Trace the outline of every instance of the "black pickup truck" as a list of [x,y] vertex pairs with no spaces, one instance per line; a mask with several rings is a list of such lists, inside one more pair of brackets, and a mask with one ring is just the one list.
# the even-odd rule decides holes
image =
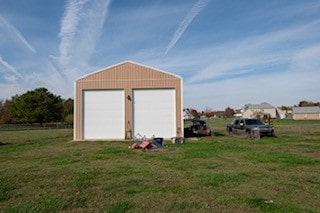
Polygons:
[[233,133],[237,135],[245,135],[249,138],[257,137],[257,133],[259,137],[264,136],[274,136],[274,128],[270,126],[265,124],[261,121],[259,119],[245,118],[234,119],[229,125],[228,123],[226,129],[229,134]]

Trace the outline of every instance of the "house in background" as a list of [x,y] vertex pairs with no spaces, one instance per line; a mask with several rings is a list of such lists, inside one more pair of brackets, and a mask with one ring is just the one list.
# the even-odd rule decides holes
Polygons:
[[309,107],[293,107],[293,119],[296,120],[320,120],[320,107],[318,106],[311,106]]
[[266,102],[262,102],[261,104],[247,104],[243,109],[243,113],[242,117],[247,118],[256,118],[258,114],[259,115],[265,115],[271,118],[279,118],[281,119],[286,118],[286,112],[282,110],[277,108]]
[[242,117],[243,113],[243,110],[241,109],[236,109],[235,112],[236,113],[232,116],[237,117]]
[[195,118],[192,111],[195,109],[191,109],[187,108],[188,109],[183,109],[183,119],[185,120],[194,119]]

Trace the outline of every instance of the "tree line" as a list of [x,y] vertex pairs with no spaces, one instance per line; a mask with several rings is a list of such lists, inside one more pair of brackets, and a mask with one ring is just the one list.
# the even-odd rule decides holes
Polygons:
[[23,123],[32,124],[37,123],[41,124],[53,122],[66,122],[69,124],[73,124],[73,105],[74,101],[70,98],[65,100],[61,98],[61,97],[50,92],[45,88],[37,88],[37,89],[29,91],[21,95],[16,95],[11,98],[4,101],[0,101],[0,124],[16,124]]
[[207,107],[206,107],[204,111],[197,111],[196,109],[190,108],[189,108],[183,110],[186,111],[195,118],[199,118],[203,116],[207,117],[208,118],[212,117],[227,118],[233,117],[235,113],[235,110],[229,107],[228,107],[223,111],[214,111],[211,109]]
[[284,106],[278,107],[282,110],[292,110],[293,107],[306,107],[319,106],[320,108],[320,102],[315,102],[303,100],[301,101],[296,105],[292,106]]

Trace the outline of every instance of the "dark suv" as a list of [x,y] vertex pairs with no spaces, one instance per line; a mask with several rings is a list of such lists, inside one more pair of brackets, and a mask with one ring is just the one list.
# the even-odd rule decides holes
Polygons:
[[234,133],[232,134],[241,135],[247,135],[248,138],[258,137],[265,136],[274,136],[274,128],[268,125],[264,124],[261,120],[257,119],[241,118],[239,119],[235,119],[232,123],[228,124],[226,129],[229,134]]

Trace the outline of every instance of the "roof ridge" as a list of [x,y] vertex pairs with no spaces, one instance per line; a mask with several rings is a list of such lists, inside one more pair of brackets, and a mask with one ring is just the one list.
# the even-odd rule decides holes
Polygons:
[[176,77],[182,80],[182,77],[176,74],[171,73],[166,71],[151,67],[151,66],[146,65],[136,62],[128,60],[126,60],[119,63],[102,68],[92,72],[84,75],[74,80],[76,81],[90,76],[103,71],[128,63],[132,64],[146,68],[160,72]]

